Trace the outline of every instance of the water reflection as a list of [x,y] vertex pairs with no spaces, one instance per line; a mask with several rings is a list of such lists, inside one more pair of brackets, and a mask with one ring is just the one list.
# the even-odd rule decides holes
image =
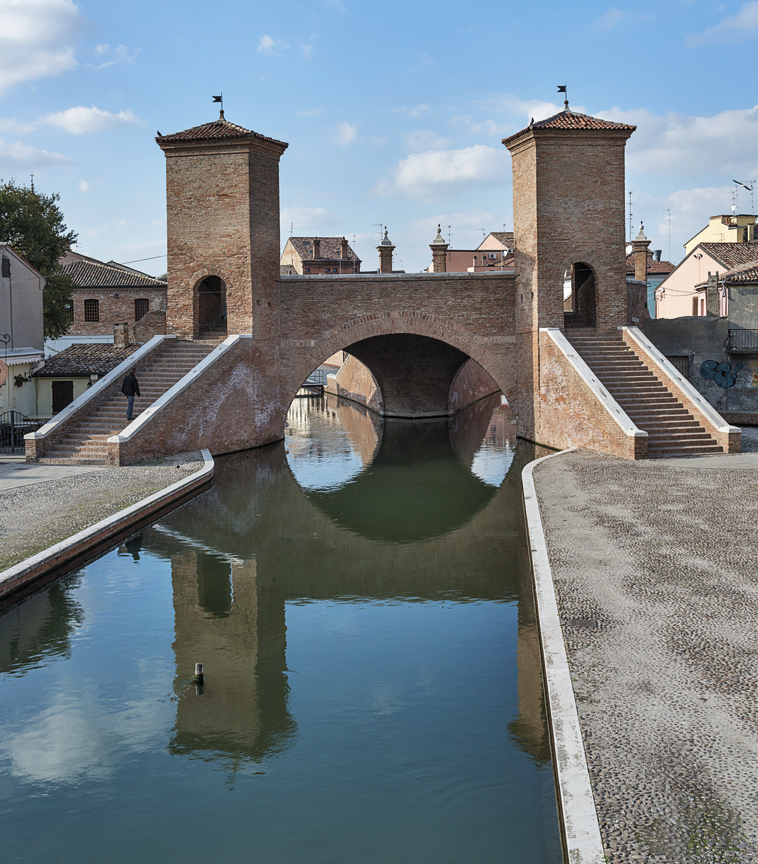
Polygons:
[[[173,754],[200,755],[204,758],[228,757],[234,766],[246,761],[257,761],[286,747],[296,728],[287,708],[285,603],[274,586],[259,579],[255,560],[232,564],[203,552],[187,548],[171,552],[171,561],[175,622],[174,650],[176,666],[175,691],[178,697],[175,727],[169,750]],[[204,662],[206,681],[201,691],[192,683],[195,662]]]
[[[111,554],[0,616],[0,672],[6,672],[0,742],[8,859],[98,861],[106,848],[109,860],[126,864],[134,851],[113,841],[139,823],[141,854],[151,860],[245,860],[251,847],[267,863],[412,860],[417,864],[449,860],[556,862],[560,860],[541,682],[541,667],[521,516],[520,469],[534,454],[529,446],[514,450],[508,414],[491,403],[475,405],[468,422],[378,425],[374,416],[351,405],[318,401],[292,423],[286,443],[217,459],[215,487]],[[205,686],[201,694],[192,681],[195,662],[205,664]],[[198,812],[213,831],[195,831]]]
[[21,604],[0,615],[0,673],[20,671],[34,666],[50,657],[69,657],[71,636],[83,621],[84,610],[74,597],[80,581],[77,577],[72,577],[63,582],[56,583],[47,590],[34,595]]

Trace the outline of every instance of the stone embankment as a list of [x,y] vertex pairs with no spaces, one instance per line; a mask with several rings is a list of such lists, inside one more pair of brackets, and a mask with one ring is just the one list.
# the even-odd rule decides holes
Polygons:
[[[0,467],[0,595],[8,573],[22,563],[109,519],[98,537],[83,539],[82,548],[105,549],[111,534],[116,541],[125,532],[136,529],[155,512],[153,519],[196,494],[212,482],[212,469],[199,451],[170,458],[162,458],[147,464],[126,467],[71,469],[68,476],[59,476],[62,472],[54,466],[33,466],[36,472],[50,472],[55,479],[28,480],[25,473],[32,466],[7,464]],[[204,470],[209,476],[196,484],[191,479]]]
[[537,465],[533,474],[606,860],[618,864],[639,861],[662,863],[758,862],[758,534],[758,454],[633,462],[578,451],[559,455]]

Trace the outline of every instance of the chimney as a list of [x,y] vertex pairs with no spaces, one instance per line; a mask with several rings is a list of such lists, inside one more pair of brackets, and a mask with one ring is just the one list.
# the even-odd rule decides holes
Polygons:
[[114,326],[114,347],[121,349],[127,348],[129,345],[129,325],[126,323],[116,323]]
[[313,241],[313,259],[321,259],[320,241],[321,243],[320,238],[315,238],[314,236]]
[[706,313],[715,317],[720,317],[719,281],[719,271],[712,275],[709,270],[706,291]]
[[437,235],[430,245],[433,255],[432,272],[437,273],[442,273],[447,272],[447,265],[446,256],[449,244],[445,243],[444,239],[441,234],[441,227],[439,224]]
[[653,255],[654,260],[660,262],[661,260],[662,250],[654,250]]
[[389,240],[386,225],[385,227],[384,236],[379,245],[376,247],[379,253],[380,262],[379,273],[393,273],[393,252],[396,247]]
[[634,278],[638,281],[647,283],[647,275],[648,249],[650,242],[644,234],[644,227],[641,222],[639,233],[632,242],[634,258],[635,272]]
[[347,260],[349,257],[349,248],[348,243],[344,235],[341,239],[341,245],[340,256],[343,260]]

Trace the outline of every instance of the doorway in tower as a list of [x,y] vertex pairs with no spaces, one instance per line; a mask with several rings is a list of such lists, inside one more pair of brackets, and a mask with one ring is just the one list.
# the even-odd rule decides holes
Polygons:
[[198,326],[198,336],[202,339],[221,339],[227,337],[226,284],[219,276],[208,276],[199,284],[197,292]]

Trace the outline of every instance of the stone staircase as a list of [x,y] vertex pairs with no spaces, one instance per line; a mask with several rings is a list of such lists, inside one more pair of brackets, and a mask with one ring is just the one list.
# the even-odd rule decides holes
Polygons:
[[590,329],[566,331],[566,336],[585,362],[639,429],[648,433],[648,458],[664,458],[680,456],[720,453],[724,450],[693,416],[626,344],[620,336],[602,336]]
[[[107,438],[122,431],[127,425],[126,414],[126,397],[121,394],[119,383],[117,391],[68,425],[46,446],[44,455],[37,461],[48,464],[104,464],[107,460]],[[152,354],[142,363],[137,365],[137,374],[141,395],[135,399],[133,418],[134,420],[214,349],[215,345],[169,339],[158,354]]]

